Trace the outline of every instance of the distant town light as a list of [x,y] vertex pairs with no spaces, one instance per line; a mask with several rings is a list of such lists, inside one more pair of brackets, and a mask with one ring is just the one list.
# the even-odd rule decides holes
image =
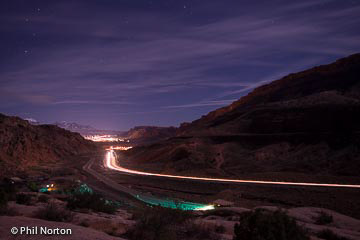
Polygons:
[[126,140],[122,138],[120,138],[115,135],[85,135],[84,138],[88,140],[90,140],[96,142],[129,142],[129,140]]

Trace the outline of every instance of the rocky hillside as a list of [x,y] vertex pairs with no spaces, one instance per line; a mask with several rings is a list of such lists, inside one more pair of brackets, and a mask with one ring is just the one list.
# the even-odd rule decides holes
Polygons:
[[360,54],[356,54],[327,65],[319,66],[305,71],[289,75],[281,79],[255,89],[250,93],[229,106],[214,111],[198,120],[181,127],[177,138],[142,148],[135,148],[127,153],[132,161],[137,161],[143,163],[142,167],[153,171],[174,172],[186,174],[213,175],[223,175],[230,176],[254,173],[288,173],[291,177],[293,172],[308,174],[360,176],[360,73]]
[[80,134],[71,132],[53,125],[31,125],[28,121],[15,117],[10,117],[0,114],[0,175],[8,175],[29,170],[31,167],[44,165],[48,163],[54,163],[63,161],[68,158],[76,155],[89,153],[95,149],[95,145],[91,142],[84,139]]
[[[345,58],[341,59],[331,64],[319,66],[302,72],[291,74],[280,79],[259,87],[237,101],[226,107],[216,110],[201,118],[187,125],[181,129],[183,135],[192,135],[202,132],[207,135],[215,132],[215,134],[253,132],[296,132],[309,130],[320,131],[334,130],[338,129],[338,124],[359,129],[360,123],[357,119],[351,117],[358,109],[360,98],[360,54],[355,54]],[[349,124],[341,121],[350,121]],[[313,116],[314,113],[318,113],[317,116]],[[317,112],[320,108],[322,113]],[[332,120],[333,116],[337,119]],[[344,110],[339,112],[345,106]],[[307,117],[311,119],[302,119]],[[325,127],[323,124],[329,124]],[[349,114],[345,116],[341,114]]]
[[124,136],[134,141],[151,142],[162,140],[172,137],[176,135],[177,128],[173,127],[167,127],[147,126],[138,126],[129,130]]

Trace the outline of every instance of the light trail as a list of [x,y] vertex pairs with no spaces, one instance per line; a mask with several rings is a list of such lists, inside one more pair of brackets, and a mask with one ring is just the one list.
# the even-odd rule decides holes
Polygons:
[[195,180],[213,182],[218,182],[241,183],[258,184],[275,185],[299,186],[331,187],[346,188],[360,188],[360,185],[342,184],[336,184],[316,183],[296,182],[274,181],[269,181],[247,180],[232,179],[212,178],[199,177],[189,176],[184,176],[174,175],[162,174],[152,173],[134,170],[129,169],[122,167],[116,162],[116,159],[114,155],[115,153],[111,148],[107,150],[106,160],[104,163],[107,168],[125,173],[137,175],[162,177],[176,179],[180,179]]
[[120,150],[124,151],[128,150],[132,148],[132,146],[118,146],[114,147],[112,146],[108,149],[106,150]]

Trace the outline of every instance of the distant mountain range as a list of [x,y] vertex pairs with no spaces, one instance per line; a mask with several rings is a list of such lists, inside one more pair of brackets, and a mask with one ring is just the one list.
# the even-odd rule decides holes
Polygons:
[[64,121],[60,122],[53,123],[59,127],[66,129],[70,131],[82,133],[81,132],[93,131],[97,130],[96,129],[88,125],[83,125],[76,123],[73,122],[71,123]]
[[91,126],[87,125],[78,124],[78,123],[62,121],[63,122],[56,122],[54,125],[65,129],[70,131],[79,133],[84,136],[93,135],[108,135],[123,136],[125,132],[124,131],[110,130],[105,130],[97,129]]
[[28,121],[29,123],[35,125],[39,125],[40,124],[36,119],[32,118],[25,118],[24,120]]
[[[95,135],[113,135],[124,138],[133,140],[133,142],[140,143],[150,143],[166,139],[175,136],[178,128],[172,127],[145,126],[137,126],[127,131],[105,130],[97,129],[91,126],[79,124],[74,122],[69,122],[63,121],[61,122],[56,122],[53,124],[61,128],[74,132],[79,133],[84,136]],[[41,123],[36,120],[32,118],[27,118],[23,120],[29,121],[28,122],[33,125],[40,125]]]
[[168,127],[146,126],[137,126],[127,131],[105,130],[99,130],[87,125],[83,125],[75,123],[61,122],[57,122],[55,125],[73,132],[77,132],[83,135],[96,135],[107,134],[114,135],[128,139],[132,139],[134,141],[138,143],[148,143],[166,139],[170,137],[174,137],[176,134],[177,128],[173,127]]
[[244,174],[254,173],[269,174],[286,173],[290,176],[296,176],[292,173],[359,176],[360,169],[360,54],[355,54],[337,61],[331,64],[319,66],[308,70],[286,76],[280,79],[259,87],[230,105],[216,110],[191,123],[183,124],[177,132],[177,137],[151,145],[131,149],[126,153],[130,163],[134,163],[133,167],[138,166],[158,172],[204,175],[238,176]]

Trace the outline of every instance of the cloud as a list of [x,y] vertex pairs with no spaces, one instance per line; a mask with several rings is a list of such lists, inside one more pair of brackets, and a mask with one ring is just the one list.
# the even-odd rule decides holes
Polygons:
[[[175,109],[189,110],[192,115],[191,108],[200,107],[199,111],[225,105],[245,94],[255,87],[286,75],[312,66],[329,62],[360,50],[359,14],[360,6],[325,0],[294,2],[275,0],[248,4],[243,2],[231,1],[227,3],[212,1],[207,4],[193,2],[190,7],[194,14],[190,16],[179,12],[176,8],[176,1],[165,9],[147,9],[141,4],[130,1],[120,3],[95,5],[95,2],[58,3],[54,5],[49,3],[56,14],[47,14],[30,16],[30,24],[24,25],[24,13],[10,15],[6,12],[2,12],[1,19],[5,23],[0,26],[3,41],[8,36],[13,36],[0,46],[1,52],[8,53],[6,47],[14,42],[13,39],[24,39],[32,44],[30,54],[24,57],[23,50],[18,56],[2,54],[0,60],[0,87],[21,98],[21,104],[26,103],[38,105],[48,104],[60,111],[64,111],[73,107],[78,111],[79,105],[85,110],[95,105],[107,114],[117,110],[114,105],[121,105],[121,110],[125,113],[142,113]],[[28,34],[40,31],[39,37],[29,40]],[[76,13],[68,12],[69,7],[79,9]],[[28,48],[25,44],[15,46],[17,49]],[[2,100],[14,99],[3,95]]]
[[191,108],[196,107],[213,106],[224,106],[230,104],[238,99],[229,99],[227,100],[220,100],[214,101],[216,100],[210,101],[202,102],[187,104],[180,105],[168,106],[162,107],[165,108]]
[[44,94],[40,94],[32,93],[34,94],[16,92],[7,90],[8,89],[0,89],[0,99],[2,99],[2,102],[7,104],[8,105],[12,105],[18,102],[25,104],[23,103],[38,105],[45,105],[50,103],[54,100],[51,96]]
[[102,105],[126,105],[133,104],[133,103],[122,101],[106,101],[88,100],[66,100],[62,101],[56,101],[51,104],[57,105],[64,104],[85,104]]

